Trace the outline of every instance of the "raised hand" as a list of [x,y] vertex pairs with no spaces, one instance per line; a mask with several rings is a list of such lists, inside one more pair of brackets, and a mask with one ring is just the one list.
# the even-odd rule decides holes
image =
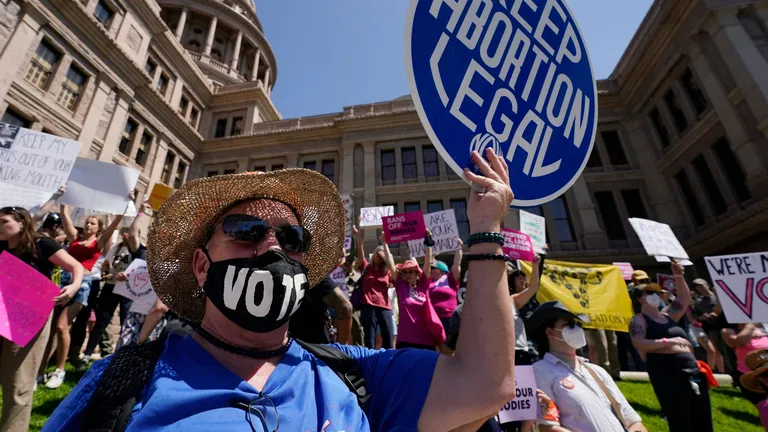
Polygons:
[[672,271],[675,276],[680,275],[684,275],[684,266],[677,260],[672,258],[671,263],[671,267]]
[[[477,175],[465,169],[465,177],[473,186],[470,194],[468,206],[468,216],[471,233],[488,232],[500,232],[502,220],[515,196],[509,186],[509,174],[506,162],[489,148],[485,155],[488,161],[484,159],[474,150],[471,156],[473,161],[479,168],[481,175]],[[476,191],[479,187],[481,192]]]

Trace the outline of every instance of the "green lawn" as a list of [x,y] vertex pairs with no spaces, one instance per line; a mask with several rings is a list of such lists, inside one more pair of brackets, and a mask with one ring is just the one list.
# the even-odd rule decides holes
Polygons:
[[[718,432],[758,432],[763,431],[755,407],[741,397],[738,389],[732,388],[719,388],[711,391],[712,413],[715,425],[714,430]],[[668,426],[661,415],[659,404],[649,383],[623,381],[618,384],[623,393],[641,416],[648,430],[654,432],[669,432]],[[35,393],[30,427],[30,431],[39,431],[54,410],[82,376],[83,372],[76,372],[67,364],[67,374],[65,382],[59,389],[51,390],[41,386]]]

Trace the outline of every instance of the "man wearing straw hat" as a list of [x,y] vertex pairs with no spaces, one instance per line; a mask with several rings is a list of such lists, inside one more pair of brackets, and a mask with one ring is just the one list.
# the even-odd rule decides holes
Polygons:
[[[505,161],[488,150],[486,160],[474,151],[472,158],[482,175],[464,174],[474,187],[469,197],[468,214],[471,228],[468,289],[464,309],[462,334],[453,357],[416,349],[380,351],[335,345],[353,359],[362,374],[371,397],[362,407],[335,372],[293,340],[287,330],[289,317],[297,309],[306,290],[328,274],[340,258],[345,231],[343,206],[334,185],[320,174],[303,168],[266,173],[226,175],[195,180],[184,185],[163,205],[151,227],[148,240],[148,272],[157,295],[175,313],[196,324],[196,333],[187,337],[169,336],[145,385],[137,387],[135,404],[128,404],[128,414],[119,417],[126,430],[241,431],[423,431],[475,430],[514,395],[514,338],[514,321],[508,302],[501,222],[513,198]],[[53,414],[43,430],[70,431],[86,429],[106,413],[118,389],[102,385],[112,367],[125,369],[120,352],[95,364]],[[128,371],[119,384],[132,388],[142,374]],[[136,366],[153,360],[147,356],[135,360]],[[103,428],[107,430],[122,430],[120,426]],[[123,348],[141,350],[144,345]]]

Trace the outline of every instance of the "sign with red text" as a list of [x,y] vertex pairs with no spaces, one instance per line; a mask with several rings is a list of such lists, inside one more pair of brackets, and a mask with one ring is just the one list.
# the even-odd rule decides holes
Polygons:
[[[426,226],[431,232],[435,244],[433,247],[433,256],[446,252],[458,250],[460,246],[458,241],[459,235],[454,209],[448,210],[422,215]],[[411,257],[424,257],[425,247],[422,239],[408,241],[409,251]]]
[[516,230],[506,229],[502,229],[501,233],[504,238],[504,245],[502,251],[512,259],[533,262],[534,258],[534,248],[531,239],[528,235]]
[[360,227],[382,227],[382,218],[386,216],[390,216],[394,215],[394,206],[383,206],[379,207],[367,207],[361,209],[361,215]]
[[113,292],[117,294],[132,300],[130,311],[146,315],[151,309],[157,297],[152,287],[147,269],[146,261],[139,259],[134,259],[125,271],[127,279],[116,284]]
[[426,227],[424,221],[424,215],[419,211],[415,211],[382,218],[383,224],[383,228],[386,238],[388,244],[401,242],[402,241],[423,239],[426,234]]
[[663,274],[657,274],[657,282],[661,287],[663,289],[674,294],[676,293],[676,287],[674,277],[673,275]]
[[51,280],[7,251],[3,251],[0,255],[0,336],[5,338],[23,347],[41,330],[48,320],[54,305],[53,298],[59,294],[60,290]]
[[631,280],[634,270],[631,264],[632,263],[622,262],[614,262],[613,265],[619,268],[620,271],[624,280]]
[[723,256],[705,257],[706,264],[712,281],[727,321],[732,324],[743,323],[761,323],[768,322],[768,252],[758,252]]
[[499,411],[499,419],[501,424],[515,421],[532,420],[537,418],[539,404],[538,403],[537,388],[534,371],[532,366],[515,366],[515,385],[516,393],[515,398],[511,401],[506,403]]

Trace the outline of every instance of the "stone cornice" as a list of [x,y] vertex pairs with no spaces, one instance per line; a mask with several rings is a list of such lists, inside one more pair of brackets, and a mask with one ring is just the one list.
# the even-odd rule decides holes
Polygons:
[[[173,136],[177,138],[180,142],[174,144],[180,148],[187,146],[197,151],[202,148],[203,137],[187,123],[185,119],[181,117],[155,89],[150,86],[144,86],[136,89],[136,98],[141,99],[146,103],[138,104],[134,104],[132,108],[144,116],[157,119],[157,124],[152,125],[168,137]],[[191,159],[193,154],[188,152]],[[149,112],[150,116],[145,115]]]
[[262,120],[269,122],[280,120],[280,114],[267,94],[261,82],[252,81],[248,81],[243,83],[221,86],[215,88],[211,103],[211,108],[215,108],[233,104],[247,104],[255,101],[259,107],[259,113],[268,115]]
[[593,183],[613,183],[625,181],[645,181],[644,176],[644,172],[640,170],[619,170],[607,172],[589,172],[585,170],[581,175],[588,184]]
[[466,182],[460,179],[455,180],[434,182],[423,182],[393,185],[380,185],[376,186],[376,194],[388,195],[391,194],[402,194],[428,192],[449,191],[468,191],[469,187]]

